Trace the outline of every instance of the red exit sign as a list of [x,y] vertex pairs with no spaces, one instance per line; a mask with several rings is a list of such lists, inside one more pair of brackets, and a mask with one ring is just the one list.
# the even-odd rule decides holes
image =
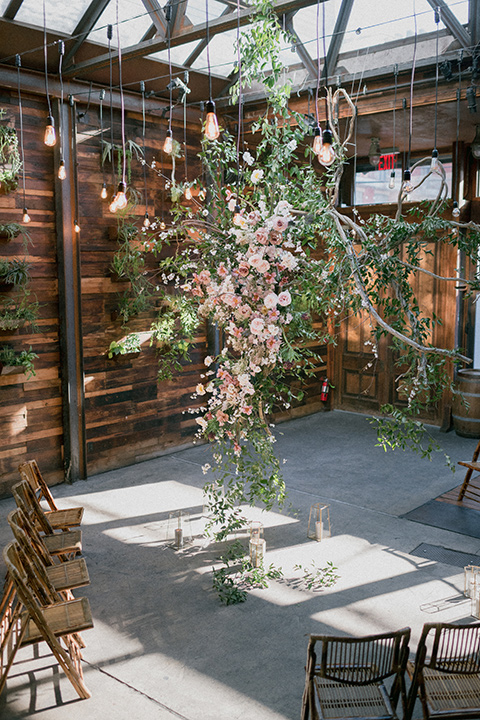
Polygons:
[[380,156],[380,162],[379,160],[378,170],[391,170],[395,169],[396,163],[396,153],[389,154],[385,154]]

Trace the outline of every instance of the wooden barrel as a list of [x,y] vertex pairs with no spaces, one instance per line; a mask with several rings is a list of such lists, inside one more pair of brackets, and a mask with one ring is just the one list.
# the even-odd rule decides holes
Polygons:
[[453,423],[456,434],[463,437],[476,438],[480,438],[480,370],[476,369],[464,369],[457,372],[456,387],[453,396],[452,415]]

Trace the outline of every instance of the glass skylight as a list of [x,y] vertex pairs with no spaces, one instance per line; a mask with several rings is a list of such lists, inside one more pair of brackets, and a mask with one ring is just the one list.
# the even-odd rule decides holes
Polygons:
[[[57,31],[63,35],[72,33],[79,21],[90,4],[89,0],[77,0],[69,3],[64,0],[47,0],[46,5],[46,23],[47,29]],[[43,4],[37,0],[23,0],[19,10],[14,18],[16,22],[23,23],[43,28],[44,23],[43,14]],[[8,4],[9,3],[5,3],[5,7],[2,10],[2,15]]]
[[[118,7],[119,31],[121,48],[127,47],[138,43],[153,23],[141,0],[119,0]],[[112,47],[117,47],[116,4],[114,1],[110,1],[105,10],[100,17],[89,36],[88,39],[95,42],[107,45],[107,25],[110,24],[114,25],[112,43]]]

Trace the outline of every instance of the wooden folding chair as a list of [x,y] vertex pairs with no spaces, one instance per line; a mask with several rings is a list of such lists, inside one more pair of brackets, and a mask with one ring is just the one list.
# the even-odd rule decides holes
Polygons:
[[[302,720],[336,719],[379,720],[397,720],[396,707],[400,696],[404,715],[407,707],[405,683],[405,672],[409,648],[410,628],[394,632],[367,636],[359,638],[311,635],[308,646],[305,686],[302,707]],[[392,684],[389,692],[386,687],[385,679]]]
[[0,603],[0,695],[5,685],[8,673],[13,663],[17,650],[20,646],[26,630],[26,624],[22,624],[21,618],[22,604],[19,602],[16,591],[16,587],[11,577],[7,574]]
[[[480,473],[480,463],[478,460],[480,453],[480,441],[479,441],[475,450],[471,461],[458,461],[458,464],[468,468],[458,496],[458,502],[462,502],[464,499],[468,499],[476,503],[480,503],[480,485],[478,485],[472,481],[472,477],[473,473],[476,472]],[[477,480],[478,476],[474,476],[473,480]]]
[[[44,603],[35,591],[36,584],[32,587],[17,546],[12,541],[3,552],[8,574],[16,588],[18,598],[25,609],[21,612],[19,636],[21,640],[18,646],[42,641],[46,642],[78,694],[82,698],[89,698],[90,694],[83,682],[80,647],[76,638],[78,632],[94,627],[88,600],[84,598],[50,603]],[[66,647],[62,646],[59,638],[63,638]]]
[[417,695],[421,701],[424,719],[443,718],[450,720],[465,720],[469,718],[480,718],[480,623],[465,625],[458,625],[443,623],[426,623],[423,628],[414,663],[408,663],[408,671],[412,678],[408,701],[408,719],[412,716]]
[[24,507],[28,509],[30,515],[34,517],[36,523],[42,531],[50,533],[57,529],[66,530],[72,527],[78,527],[81,522],[83,514],[83,508],[73,508],[62,510],[44,510],[34,489],[33,489],[29,480],[22,480],[21,482],[12,487],[12,492],[17,501],[17,496],[21,496],[21,501]]
[[39,502],[45,500],[49,508],[46,514],[52,511],[56,513],[55,520],[57,527],[62,527],[61,522],[65,528],[76,527],[80,525],[83,517],[84,507],[79,507],[71,508],[64,510],[60,510],[57,506],[51,492],[40,471],[36,460],[29,460],[19,465],[18,469],[22,480],[28,482]]
[[16,511],[12,511],[8,517],[8,521],[17,540],[21,542],[20,537],[17,537],[17,527],[26,534],[35,552],[42,560],[45,566],[53,565],[53,558],[64,561],[70,559],[82,551],[81,535],[81,531],[77,530],[67,531],[41,536],[28,514],[22,507],[18,507]]

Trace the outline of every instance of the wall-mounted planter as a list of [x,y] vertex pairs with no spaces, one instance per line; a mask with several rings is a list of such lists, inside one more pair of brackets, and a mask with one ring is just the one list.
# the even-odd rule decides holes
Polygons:
[[6,224],[0,224],[0,240],[8,242],[15,238],[20,234],[22,230],[21,226],[16,223],[8,223]]

